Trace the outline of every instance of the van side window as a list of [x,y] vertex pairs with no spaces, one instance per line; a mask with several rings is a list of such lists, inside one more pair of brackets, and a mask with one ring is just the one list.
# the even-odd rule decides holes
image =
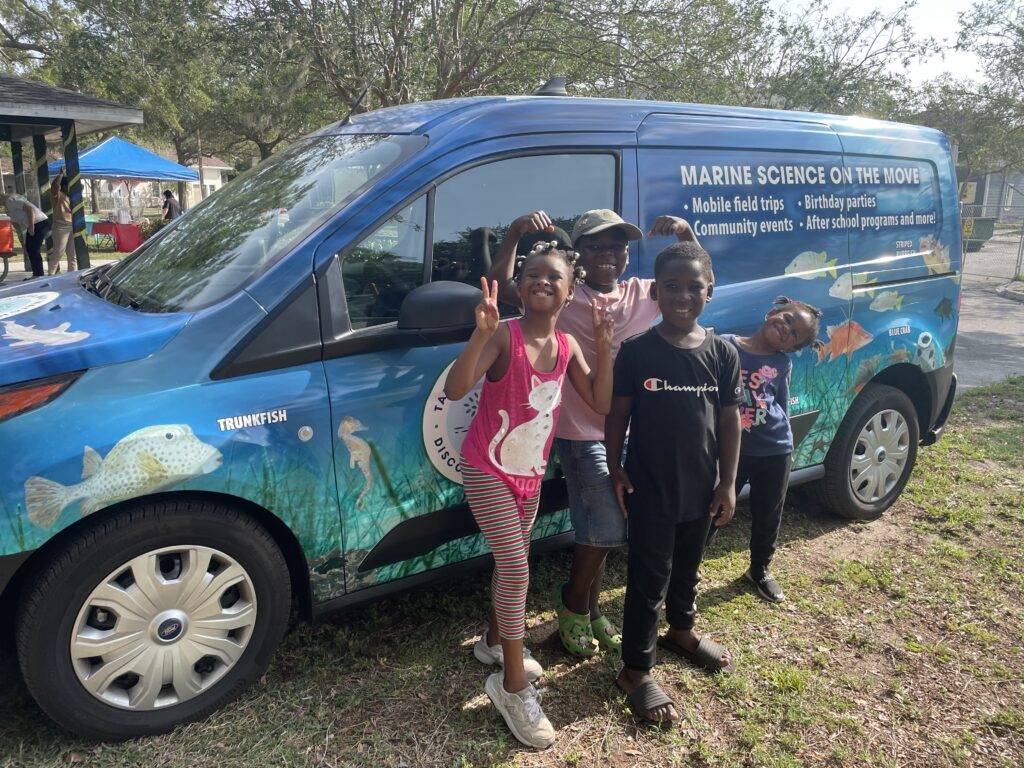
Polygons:
[[441,183],[437,188],[435,196],[431,280],[453,280],[478,285],[480,277],[487,273],[498,246],[512,220],[522,214],[544,209],[559,227],[570,233],[575,219],[590,208],[616,208],[616,157],[611,154],[566,153],[516,157],[471,168]]
[[401,304],[405,296],[423,282],[424,265],[426,198],[421,197],[388,219],[345,256],[342,266],[342,275],[352,329],[359,329],[397,320]]

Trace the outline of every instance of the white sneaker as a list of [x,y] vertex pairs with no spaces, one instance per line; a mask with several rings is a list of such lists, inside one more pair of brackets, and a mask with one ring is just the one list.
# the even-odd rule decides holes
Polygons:
[[515,737],[522,743],[535,748],[544,749],[553,744],[555,735],[553,727],[541,708],[541,695],[532,684],[518,693],[510,693],[505,690],[503,684],[503,672],[499,671],[488,676],[485,687],[488,696],[503,717]]
[[[483,664],[491,666],[495,665],[503,667],[503,649],[500,643],[489,647],[486,641],[487,629],[485,628],[484,632],[474,646],[473,651],[475,658]],[[533,683],[543,675],[543,669],[539,662],[534,659],[529,649],[524,647],[523,652],[523,658],[524,668],[528,679]]]

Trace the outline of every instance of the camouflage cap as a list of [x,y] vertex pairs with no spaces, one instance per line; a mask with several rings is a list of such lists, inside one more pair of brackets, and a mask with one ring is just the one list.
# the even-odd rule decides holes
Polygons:
[[580,238],[614,228],[621,229],[626,235],[628,240],[638,240],[643,237],[643,233],[640,229],[624,220],[614,211],[607,209],[596,209],[585,212],[575,223],[572,233],[572,240],[574,247]]

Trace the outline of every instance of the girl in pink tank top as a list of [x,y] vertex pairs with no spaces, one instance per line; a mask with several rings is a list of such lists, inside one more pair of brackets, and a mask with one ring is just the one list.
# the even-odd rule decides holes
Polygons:
[[530,535],[557,419],[565,375],[584,402],[598,413],[607,414],[611,404],[613,320],[608,312],[592,305],[594,332],[599,354],[592,372],[573,336],[555,331],[557,316],[568,300],[580,275],[574,252],[557,249],[556,243],[538,243],[522,262],[516,284],[524,310],[523,317],[500,324],[497,303],[498,285],[481,278],[483,299],[476,309],[476,329],[447,376],[444,393],[451,400],[462,399],[486,373],[478,409],[462,447],[463,480],[468,503],[495,558],[490,625],[473,650],[477,660],[504,667],[487,679],[486,691],[518,739],[532,746],[545,746],[553,740],[553,729],[540,707],[539,695],[530,682],[541,674],[540,666],[523,647]]

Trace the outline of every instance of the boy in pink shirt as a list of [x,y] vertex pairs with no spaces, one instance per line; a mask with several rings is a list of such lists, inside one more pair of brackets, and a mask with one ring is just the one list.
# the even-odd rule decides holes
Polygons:
[[[605,456],[603,416],[593,411],[571,388],[565,388],[554,446],[567,483],[570,511],[575,533],[574,555],[568,582],[555,590],[561,642],[570,653],[591,657],[598,649],[617,654],[622,650],[620,633],[600,611],[599,598],[607,552],[626,544],[626,525],[614,491]],[[624,340],[650,329],[660,314],[657,303],[650,297],[651,279],[633,277],[620,281],[628,263],[629,242],[643,238],[643,232],[611,210],[599,209],[584,213],[573,226],[572,241],[586,275],[558,317],[557,330],[574,335],[590,367],[596,364],[597,348],[594,336],[591,301],[614,318],[612,358]],[[555,232],[555,224],[542,210],[514,219],[493,262],[488,278],[498,281],[501,301],[519,305],[519,296],[512,279],[517,242],[535,232]],[[697,241],[687,221],[673,216],[658,216],[649,229],[648,236],[675,236],[679,241]]]

